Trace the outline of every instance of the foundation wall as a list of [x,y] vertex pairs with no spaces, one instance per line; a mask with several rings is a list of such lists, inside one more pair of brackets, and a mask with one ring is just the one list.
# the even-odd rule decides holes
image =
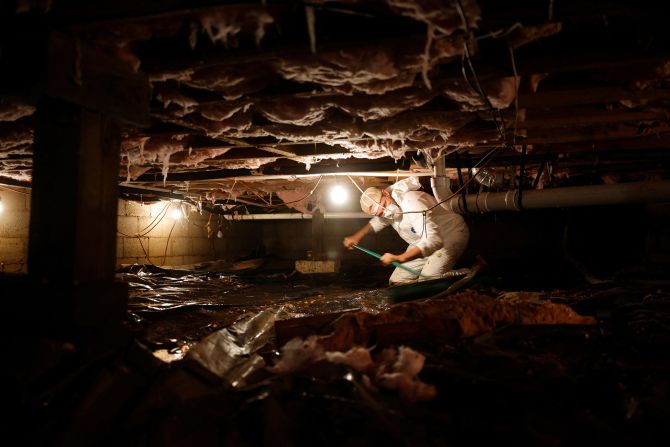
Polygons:
[[[471,232],[470,244],[458,266],[470,266],[477,255],[481,255],[502,275],[525,275],[532,279],[536,274],[551,274],[560,279],[567,274],[581,275],[585,272],[605,277],[622,272],[664,270],[670,266],[670,204],[653,204],[648,205],[539,210],[466,215]],[[312,220],[227,221],[206,212],[200,213],[193,207],[184,208],[188,218],[175,221],[169,214],[176,205],[166,203],[144,204],[119,200],[118,208],[117,267],[137,263],[161,266],[178,266],[216,260],[233,261],[249,257],[266,256],[270,259],[286,261],[287,266],[293,261],[321,255],[324,260],[341,260],[343,265],[375,263],[374,258],[357,250],[349,251],[342,246],[342,239],[365,225],[367,219],[328,219],[324,221],[320,254],[313,245]],[[30,194],[0,188],[0,197],[4,210],[0,217],[0,272],[26,272],[30,214]],[[379,233],[368,235],[360,245],[378,253],[403,251],[407,246],[392,229],[388,228]],[[222,237],[215,236],[220,228]]]
[[28,241],[30,217],[30,194],[18,192],[2,188],[0,191],[0,201],[3,211],[0,215],[0,272],[17,273],[25,273],[27,270],[27,263]]

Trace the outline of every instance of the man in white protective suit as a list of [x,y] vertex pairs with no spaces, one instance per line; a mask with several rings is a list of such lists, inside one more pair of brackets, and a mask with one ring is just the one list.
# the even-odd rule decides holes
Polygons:
[[469,238],[469,230],[462,216],[449,211],[438,205],[436,200],[432,195],[419,190],[421,186],[416,177],[408,177],[383,190],[375,187],[367,188],[361,196],[360,203],[363,211],[373,216],[368,223],[355,233],[342,239],[344,246],[352,250],[370,232],[376,233],[389,226],[393,227],[397,232],[409,245],[403,254],[384,253],[380,260],[383,265],[390,265],[393,261],[398,262],[420,273],[418,277],[401,268],[395,268],[389,280],[389,285],[395,285],[439,278],[447,275],[465,251]]

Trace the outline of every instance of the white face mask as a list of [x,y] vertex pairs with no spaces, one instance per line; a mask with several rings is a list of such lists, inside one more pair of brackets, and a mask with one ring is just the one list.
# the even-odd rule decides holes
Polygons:
[[401,212],[401,210],[399,206],[393,203],[391,203],[386,206],[382,213],[382,217],[389,219],[392,219],[396,214]]

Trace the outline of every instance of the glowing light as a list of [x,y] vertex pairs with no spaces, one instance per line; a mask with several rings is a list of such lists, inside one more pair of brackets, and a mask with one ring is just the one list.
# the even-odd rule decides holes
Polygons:
[[181,219],[183,216],[182,212],[180,208],[176,208],[172,210],[171,209],[170,216],[173,218],[171,219],[177,220]]
[[4,203],[3,205],[2,201],[0,197],[0,213],[3,213],[4,209]]
[[349,195],[347,190],[343,186],[339,185],[335,185],[330,191],[330,199],[333,203],[338,204],[344,204],[347,200]]

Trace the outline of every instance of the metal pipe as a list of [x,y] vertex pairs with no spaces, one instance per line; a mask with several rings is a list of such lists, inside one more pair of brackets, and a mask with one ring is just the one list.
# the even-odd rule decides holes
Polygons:
[[[292,213],[271,213],[269,214],[254,214],[234,215],[226,214],[222,216],[227,220],[235,221],[240,220],[312,220],[312,214]],[[338,213],[324,213],[324,219],[370,219],[370,215],[362,212],[340,212]]]
[[[670,180],[644,182],[624,183],[609,185],[602,185],[554,188],[539,190],[526,190],[523,194],[523,208],[528,209],[621,204],[661,202],[670,201]],[[468,210],[481,213],[494,211],[513,210],[520,210],[518,199],[518,190],[510,190],[505,192],[487,192],[467,195],[465,199],[467,203],[467,208],[462,205],[460,197],[445,201],[442,205],[445,209],[462,214]]]
[[[445,160],[445,156],[440,156],[435,160],[434,167],[434,174],[431,178],[431,187],[434,196],[438,202],[442,202],[452,195],[450,188],[450,181],[448,176],[446,175]],[[445,207],[446,202],[441,205]]]

